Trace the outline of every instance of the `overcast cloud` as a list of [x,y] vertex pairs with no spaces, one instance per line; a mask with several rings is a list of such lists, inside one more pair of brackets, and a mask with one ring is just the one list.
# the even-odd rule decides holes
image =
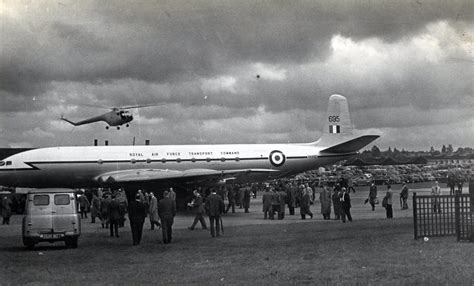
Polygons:
[[[39,147],[65,145],[91,145],[96,138],[114,145],[136,143],[142,145],[147,138],[154,144],[311,142],[320,136],[329,96],[335,92],[348,98],[353,124],[357,132],[383,134],[374,144],[384,149],[391,147],[420,150],[439,149],[444,143],[458,147],[474,147],[473,43],[474,31],[474,1],[135,1],[27,1],[5,0],[0,2],[0,147]],[[86,106],[109,107],[129,106],[137,104],[159,104],[158,106],[132,110],[135,119],[129,128],[105,130],[105,122],[76,127],[59,120],[62,114],[75,121],[103,113],[105,109]]]

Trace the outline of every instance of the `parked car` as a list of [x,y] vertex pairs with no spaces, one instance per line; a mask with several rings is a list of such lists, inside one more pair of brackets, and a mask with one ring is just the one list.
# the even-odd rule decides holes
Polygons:
[[365,177],[359,177],[355,179],[353,179],[353,184],[356,186],[365,186],[370,185],[370,184],[372,180]]

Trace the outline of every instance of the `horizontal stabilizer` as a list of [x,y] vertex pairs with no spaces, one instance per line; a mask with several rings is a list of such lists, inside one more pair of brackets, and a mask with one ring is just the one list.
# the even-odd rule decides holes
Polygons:
[[365,135],[333,146],[320,151],[320,153],[334,153],[338,154],[353,153],[358,151],[379,137],[378,135]]

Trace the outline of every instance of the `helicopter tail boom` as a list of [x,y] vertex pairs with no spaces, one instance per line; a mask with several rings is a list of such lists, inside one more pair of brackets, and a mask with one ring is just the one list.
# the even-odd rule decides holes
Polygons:
[[101,121],[105,121],[105,119],[103,115],[91,118],[77,122],[74,122],[68,119],[63,116],[61,116],[61,120],[63,120],[75,126],[78,126],[95,122]]

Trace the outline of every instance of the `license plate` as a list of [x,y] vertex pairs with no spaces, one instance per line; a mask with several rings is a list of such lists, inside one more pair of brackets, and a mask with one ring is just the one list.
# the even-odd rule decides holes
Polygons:
[[41,237],[47,239],[54,239],[61,238],[65,235],[64,234],[60,234],[54,233],[52,234],[42,234]]

